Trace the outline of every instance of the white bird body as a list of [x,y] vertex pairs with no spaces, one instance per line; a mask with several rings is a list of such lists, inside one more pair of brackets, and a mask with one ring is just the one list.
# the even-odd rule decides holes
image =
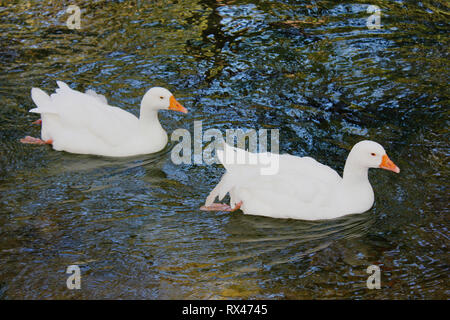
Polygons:
[[[229,152],[235,153],[244,152],[248,158],[260,156],[263,154],[251,154],[241,149],[235,149],[226,144],[224,152],[218,151],[218,158],[227,170],[219,183],[207,197],[204,209],[208,210],[217,196],[221,199],[228,193],[230,194],[230,206],[235,208],[238,203],[244,214],[267,216],[277,218],[287,218],[309,220],[332,219],[348,214],[365,212],[372,207],[374,200],[374,194],[368,178],[368,166],[361,165],[366,159],[372,167],[378,167],[382,161],[385,151],[379,144],[371,141],[364,141],[354,146],[347,160],[343,178],[334,170],[309,157],[298,157],[290,155],[275,155],[266,153],[262,156],[278,162],[279,171],[271,175],[261,175],[261,164],[248,164],[227,163],[225,155]],[[376,153],[376,156],[362,157],[361,153],[366,154]],[[388,169],[394,171],[398,169],[392,167]]]
[[32,88],[32,99],[38,107],[29,111],[41,114],[42,125],[41,138],[45,141],[50,141],[55,150],[83,154],[92,154],[105,156],[120,157],[159,152],[167,143],[168,137],[158,120],[158,109],[168,109],[187,112],[173,97],[169,91],[163,88],[152,88],[144,96],[141,105],[140,118],[122,109],[108,105],[106,98],[89,89],[86,94],[72,89],[62,82],[58,81],[59,89],[49,97],[42,89]]

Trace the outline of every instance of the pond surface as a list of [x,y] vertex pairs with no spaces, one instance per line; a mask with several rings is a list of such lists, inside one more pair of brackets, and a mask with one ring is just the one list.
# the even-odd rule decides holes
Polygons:
[[[69,16],[61,2],[17,1],[0,7],[0,298],[7,299],[133,299],[225,299],[229,298],[278,299],[392,298],[397,299],[449,298],[449,208],[448,204],[449,108],[449,10],[444,1],[229,1],[225,0],[161,1],[78,1],[81,11],[81,30],[69,30],[65,24]],[[158,154],[118,159],[56,152],[50,148],[19,144],[19,139],[27,135],[39,136],[39,127],[31,124],[38,116],[27,112],[33,107],[29,89],[38,86],[49,93],[55,90],[58,79],[81,91],[92,89],[106,95],[110,103],[138,115],[141,96],[152,86],[167,86],[190,113],[160,112],[160,119],[169,134],[179,127],[193,132],[193,121],[202,121],[203,129],[280,129],[280,153],[309,155],[341,172],[351,145],[366,138],[383,144],[391,159],[402,169],[400,174],[374,169],[369,174],[377,198],[371,211],[334,220],[310,222],[267,218],[233,213],[199,211],[203,201],[225,171],[221,165],[192,164],[175,165],[169,156],[174,141]],[[81,290],[67,290],[66,267],[73,264],[81,266]],[[366,289],[367,267],[374,264],[381,268],[381,290]],[[381,7],[381,29],[369,29],[366,25],[369,4]]]

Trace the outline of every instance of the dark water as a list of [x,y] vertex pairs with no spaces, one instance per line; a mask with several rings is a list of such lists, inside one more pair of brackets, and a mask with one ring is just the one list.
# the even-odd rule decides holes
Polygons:
[[[448,211],[449,101],[449,8],[444,1],[204,1],[76,1],[81,8],[81,31],[66,28],[68,2],[48,5],[40,1],[0,1],[0,299],[103,298],[214,298],[325,299],[344,298],[449,299]],[[52,92],[61,79],[77,90],[93,89],[107,96],[110,103],[137,114],[141,97],[150,86],[167,86],[190,111],[189,115],[161,113],[161,121],[169,133],[178,128],[193,130],[193,122],[201,119],[204,129],[280,129],[280,152],[309,155],[341,172],[350,147],[359,140],[370,139],[381,143],[402,171],[399,175],[375,169],[369,175],[376,194],[376,204],[369,212],[328,221],[307,222],[201,211],[197,210],[225,170],[219,165],[174,165],[169,158],[172,144],[159,154],[120,159],[70,154],[17,143],[25,135],[39,136],[39,127],[30,124],[38,117],[27,112],[33,105],[29,92],[33,86]],[[81,267],[81,290],[66,289],[66,267],[75,263]],[[381,267],[381,290],[366,289],[367,267],[373,263]],[[381,7],[381,29],[369,30],[366,26],[368,4]]]

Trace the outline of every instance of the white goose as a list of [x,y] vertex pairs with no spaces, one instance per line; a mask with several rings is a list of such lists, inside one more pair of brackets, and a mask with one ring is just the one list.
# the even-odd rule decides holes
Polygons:
[[40,113],[42,126],[41,135],[42,139],[34,138],[28,136],[21,140],[22,143],[39,144],[51,144],[54,150],[74,153],[118,157],[130,156],[157,152],[164,148],[168,140],[167,134],[160,124],[158,117],[158,111],[167,109],[187,113],[186,109],[181,105],[167,89],[155,87],[148,90],[141,101],[140,114],[139,118],[122,109],[108,105],[106,98],[90,90],[84,93],[71,89],[65,82],[57,81],[59,87],[53,95],[49,96],[39,88],[32,88],[31,93],[32,98],[37,107],[29,112]]
[[[342,177],[334,170],[309,157],[298,157],[286,154],[282,155],[267,153],[252,154],[240,149],[233,148],[226,144],[224,151],[217,151],[218,158],[227,170],[219,183],[211,192],[207,198],[205,204],[201,209],[207,211],[232,211],[240,209],[246,214],[272,217],[311,220],[330,219],[353,213],[363,213],[372,207],[374,200],[374,194],[368,178],[368,168],[381,168],[399,173],[400,169],[390,160],[382,146],[375,142],[366,140],[355,144],[348,156]],[[273,174],[261,174],[263,163],[267,166],[272,165],[266,160],[277,161],[278,171]],[[228,192],[230,196],[230,205],[214,203],[217,196],[221,200]],[[247,159],[247,164],[239,164],[234,159],[239,153]],[[259,156],[259,164],[249,164],[252,157],[254,161]],[[224,156],[229,152],[233,155],[229,158]]]

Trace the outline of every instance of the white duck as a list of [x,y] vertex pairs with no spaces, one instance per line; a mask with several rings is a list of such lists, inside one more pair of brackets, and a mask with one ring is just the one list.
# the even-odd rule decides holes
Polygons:
[[59,87],[53,95],[49,96],[39,88],[32,88],[31,93],[32,98],[37,107],[29,111],[41,114],[41,139],[29,137],[21,139],[21,143],[42,144],[51,144],[55,150],[74,153],[118,157],[130,156],[157,152],[164,148],[168,140],[167,134],[160,124],[158,117],[158,111],[167,109],[187,113],[186,109],[181,105],[167,89],[155,87],[148,90],[141,101],[140,114],[139,118],[122,109],[108,105],[106,98],[90,90],[84,93],[71,89],[65,82],[57,81]]
[[[233,148],[226,144],[224,151],[217,151],[218,158],[227,170],[219,183],[211,192],[207,198],[205,204],[201,209],[207,211],[232,211],[240,209],[246,214],[282,218],[309,220],[332,219],[348,214],[363,213],[372,207],[374,200],[374,194],[368,178],[368,168],[381,168],[399,173],[400,169],[390,160],[382,146],[375,142],[366,140],[355,144],[348,156],[342,177],[334,170],[309,157],[298,157],[286,154],[282,155],[267,153],[252,154],[240,149]],[[278,161],[277,165],[278,171],[271,174],[261,174],[262,163],[269,165],[268,161]],[[230,196],[230,206],[224,204],[214,203],[217,196],[221,200],[228,192]],[[234,163],[235,155],[241,153],[247,160],[246,164]],[[251,160],[257,159],[261,160],[256,164],[249,164]],[[229,152],[233,155],[229,158],[224,156]]]

